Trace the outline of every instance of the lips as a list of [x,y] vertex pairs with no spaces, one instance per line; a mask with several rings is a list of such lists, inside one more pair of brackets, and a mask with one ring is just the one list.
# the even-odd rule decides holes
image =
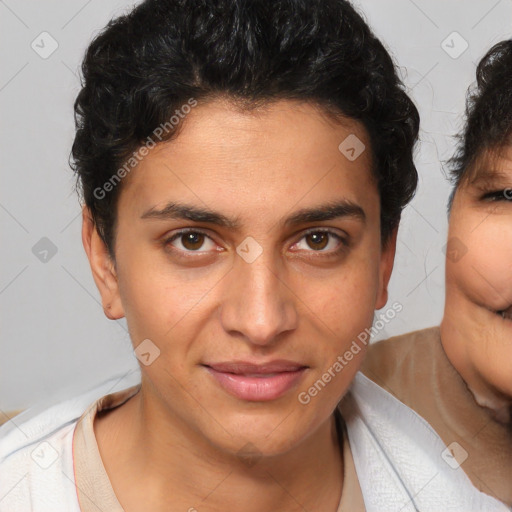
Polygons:
[[206,364],[208,365],[205,365],[217,371],[225,373],[231,373],[237,375],[255,375],[266,376],[270,374],[286,372],[293,372],[305,367],[305,366],[294,362],[283,360],[276,360],[263,364],[255,364],[247,362],[227,362]]
[[240,399],[250,401],[267,401],[276,399],[282,396],[299,383],[308,367],[295,362],[283,360],[276,360],[260,364],[241,361],[211,363],[203,365],[210,374],[223,390]]
[[501,317],[505,319],[512,320],[512,306],[504,310],[502,310],[497,312]]

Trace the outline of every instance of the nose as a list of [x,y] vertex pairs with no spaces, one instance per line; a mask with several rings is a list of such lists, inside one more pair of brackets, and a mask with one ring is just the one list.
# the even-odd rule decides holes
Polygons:
[[249,264],[241,258],[237,258],[227,280],[224,284],[225,288],[223,301],[220,307],[220,317],[223,328],[229,335],[243,337],[247,342],[255,345],[264,346],[272,344],[280,334],[295,329],[299,320],[294,300],[295,296],[285,281],[283,273],[279,273],[278,265],[273,265],[269,258],[264,258],[263,254],[255,261]]

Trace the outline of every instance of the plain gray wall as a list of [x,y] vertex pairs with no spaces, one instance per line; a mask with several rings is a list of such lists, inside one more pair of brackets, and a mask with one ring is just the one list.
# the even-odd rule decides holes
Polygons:
[[[113,322],[105,319],[81,242],[79,205],[73,190],[74,179],[67,162],[74,134],[72,103],[79,89],[77,70],[89,41],[112,17],[123,12],[132,4],[119,0],[41,0],[0,1],[0,52],[2,57],[0,78],[1,152],[0,224],[2,231],[0,278],[1,342],[0,361],[0,410],[16,409],[73,394],[115,374],[138,369],[124,321]],[[422,121],[421,140],[416,159],[420,177],[419,190],[412,204],[405,210],[399,234],[398,249],[390,290],[390,304],[398,300],[405,308],[376,338],[384,337],[437,324],[442,316],[444,301],[444,246],[446,242],[446,204],[450,189],[441,165],[454,153],[453,135],[460,129],[466,89],[473,82],[476,63],[493,43],[511,36],[511,0],[359,0],[355,2],[398,62],[405,82],[420,111]],[[38,259],[43,250],[48,250],[46,263]],[[47,55],[57,43],[57,50]]]

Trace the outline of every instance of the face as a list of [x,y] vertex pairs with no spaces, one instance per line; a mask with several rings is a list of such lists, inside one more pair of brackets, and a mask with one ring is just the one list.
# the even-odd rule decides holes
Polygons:
[[495,158],[486,155],[477,163],[475,176],[461,185],[455,194],[449,222],[449,245],[455,253],[449,250],[446,262],[446,303],[443,324],[446,334],[442,342],[455,365],[483,404],[492,407],[505,397],[512,397],[512,174],[512,148],[508,148]]
[[349,348],[359,333],[372,324],[374,310],[385,305],[394,252],[394,239],[382,249],[380,241],[380,203],[368,149],[351,162],[337,148],[352,133],[370,148],[365,130],[357,122],[332,123],[311,105],[282,101],[250,115],[239,113],[220,100],[196,107],[187,117],[177,138],[154,148],[125,179],[118,206],[115,249],[115,269],[110,263],[95,231],[84,225],[84,241],[109,318],[126,317],[134,348],[145,342],[148,364],[141,364],[145,397],[170,421],[194,432],[227,453],[236,453],[250,441],[264,455],[284,453],[318,430],[329,418],[361,364],[363,348],[306,404],[299,400]]

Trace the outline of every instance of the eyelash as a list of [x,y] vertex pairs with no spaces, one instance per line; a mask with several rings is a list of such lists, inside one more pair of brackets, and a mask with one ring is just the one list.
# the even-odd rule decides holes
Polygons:
[[[312,250],[306,252],[310,252],[324,254],[328,256],[335,256],[345,251],[349,245],[348,240],[332,230],[324,228],[312,228],[304,233],[302,236],[294,245],[307,236],[313,234],[319,234],[317,233],[327,234],[337,239],[340,243],[340,247],[334,250],[328,251],[316,251]],[[187,229],[177,232],[170,237],[163,240],[164,247],[172,246],[172,242],[189,233],[200,234],[205,236],[211,239],[211,237],[205,232],[199,229],[195,229]],[[172,250],[176,251],[182,254],[184,253],[188,254],[201,253],[201,251],[186,251],[173,248]],[[195,257],[193,256],[184,256],[187,257]]]
[[511,201],[512,199],[512,189],[510,188],[506,188],[506,189],[487,192],[482,195],[482,199],[484,200],[499,201],[503,200],[507,201]]

